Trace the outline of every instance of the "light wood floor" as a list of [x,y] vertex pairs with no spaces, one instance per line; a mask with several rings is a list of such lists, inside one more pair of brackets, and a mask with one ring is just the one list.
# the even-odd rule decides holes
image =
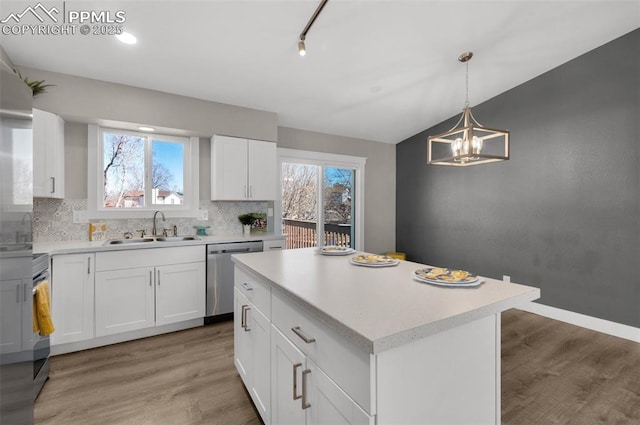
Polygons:
[[[62,356],[53,357],[50,377],[35,405],[36,425],[117,424],[189,425],[193,424],[228,425],[257,425],[261,423],[233,366],[233,329],[231,321],[209,326]],[[616,338],[516,310],[503,313],[502,342],[502,424],[507,425],[599,425],[640,425],[640,344]]]

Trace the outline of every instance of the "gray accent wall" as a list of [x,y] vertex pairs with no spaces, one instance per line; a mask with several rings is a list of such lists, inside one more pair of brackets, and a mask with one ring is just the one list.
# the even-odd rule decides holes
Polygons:
[[512,281],[541,288],[542,296],[539,303],[640,328],[640,31],[636,30],[473,108],[474,114],[483,125],[511,130],[511,159],[505,162],[463,168],[426,165],[426,138],[453,127],[457,116],[397,144],[396,186],[397,190],[396,234],[397,249],[407,253],[409,259],[429,264],[464,269],[498,279],[508,274]]

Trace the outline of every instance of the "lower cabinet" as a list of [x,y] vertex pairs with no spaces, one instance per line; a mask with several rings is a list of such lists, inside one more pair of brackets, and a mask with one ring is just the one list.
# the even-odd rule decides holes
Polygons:
[[[371,425],[375,423],[374,416],[367,413],[336,381],[344,382],[345,377],[332,379],[326,371],[338,370],[356,374],[345,379],[358,379],[362,367],[346,350],[337,346],[344,344],[338,335],[334,341],[326,333],[321,333],[306,320],[288,315],[284,299],[266,283],[243,270],[235,267],[234,354],[236,367],[265,425],[308,425],[312,424],[337,425],[345,424]],[[283,313],[290,321],[282,321]],[[333,364],[344,365],[343,370]],[[326,364],[326,369],[322,368],[317,364]],[[343,388],[353,388],[348,384]],[[370,369],[365,368],[366,375]],[[326,355],[331,359],[328,363]]]
[[52,320],[56,330],[51,336],[51,344],[55,345],[86,340],[94,338],[94,299],[95,255],[91,253],[58,255],[52,257],[51,281],[52,291]]
[[270,424],[271,401],[270,392],[271,373],[270,364],[270,323],[263,313],[237,289],[235,289],[234,338],[235,363],[241,377],[257,409],[266,425]]
[[206,274],[206,266],[204,262],[177,264],[156,267],[156,325],[164,325],[204,317],[205,313],[206,288],[205,284]]
[[[203,246],[193,246],[138,249],[52,256],[52,317],[56,330],[51,337],[52,346],[81,342],[81,346],[70,344],[58,349],[63,353],[105,344],[105,339],[97,340],[93,346],[92,339],[202,318],[205,316],[206,268],[206,250]],[[127,340],[126,335],[119,340]]]
[[272,424],[312,424],[339,425],[356,424],[360,425],[373,424],[373,419],[367,414],[311,360],[306,357],[296,346],[272,324],[271,364],[272,378],[271,386],[272,406]]
[[149,267],[101,272],[96,273],[96,336],[103,336],[155,326],[155,297],[153,273],[155,268]]
[[[96,336],[102,336],[205,317],[205,262],[200,262],[105,270],[96,272]],[[162,249],[157,249],[159,257],[155,260],[159,263],[171,261],[163,256]],[[99,254],[98,260],[103,260],[103,255],[131,256],[125,252]],[[108,258],[98,264],[113,264],[114,258]],[[123,257],[123,265],[127,265]]]

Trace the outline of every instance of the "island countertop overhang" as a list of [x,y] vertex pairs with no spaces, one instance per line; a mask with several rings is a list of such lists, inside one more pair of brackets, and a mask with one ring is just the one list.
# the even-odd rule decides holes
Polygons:
[[350,263],[351,256],[323,256],[313,248],[236,255],[232,257],[236,265],[265,279],[274,289],[290,297],[301,307],[358,346],[372,354],[378,353],[505,310],[540,297],[540,292],[538,288],[481,277],[483,284],[472,288],[444,288],[415,281],[412,276],[415,270],[427,266],[402,260],[398,266],[382,268],[368,268],[356,266]]

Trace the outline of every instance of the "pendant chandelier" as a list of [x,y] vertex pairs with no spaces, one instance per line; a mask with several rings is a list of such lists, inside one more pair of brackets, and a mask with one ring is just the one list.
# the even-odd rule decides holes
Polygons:
[[469,104],[469,82],[468,62],[473,56],[473,52],[465,52],[459,56],[458,60],[466,65],[466,102],[459,120],[451,130],[437,135],[428,137],[428,164],[455,166],[469,166],[507,160],[509,159],[509,143],[510,131],[494,129],[480,125],[472,113]]

